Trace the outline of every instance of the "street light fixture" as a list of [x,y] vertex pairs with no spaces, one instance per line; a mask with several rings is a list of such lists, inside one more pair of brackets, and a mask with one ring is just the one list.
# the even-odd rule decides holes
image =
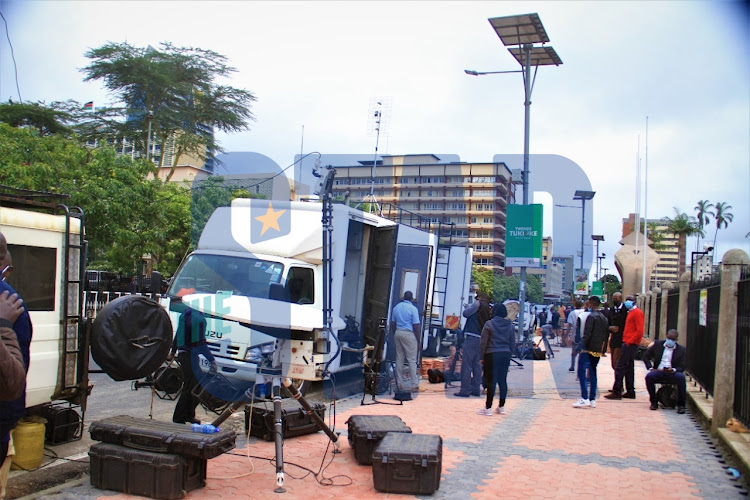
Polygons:
[[[561,65],[562,61],[551,47],[533,47],[536,43],[546,44],[549,39],[537,13],[519,15],[493,18],[487,19],[505,47],[511,47],[509,51],[519,63],[522,69],[514,71],[479,72],[472,70],[465,70],[466,74],[473,76],[521,72],[523,77],[525,98],[524,103],[525,112],[524,121],[524,152],[522,181],[523,191],[523,205],[529,205],[529,149],[531,96],[538,66],[553,65]],[[521,266],[519,302],[521,306],[518,321],[518,325],[524,325],[524,307],[526,296],[526,266]],[[535,68],[533,82],[531,75],[531,66]]]
[[587,200],[591,200],[596,193],[594,191],[590,191],[576,190],[574,194],[574,200],[579,200],[583,203],[581,204],[582,214],[582,223],[581,242],[581,251],[580,268],[582,272],[584,268],[583,266],[584,254],[584,243],[585,221],[585,205]]
[[599,243],[600,241],[604,241],[604,236],[602,235],[595,235],[591,235],[592,240],[596,241],[596,256],[597,260],[596,279],[597,281],[600,277],[600,268],[599,264],[601,261],[599,255]]

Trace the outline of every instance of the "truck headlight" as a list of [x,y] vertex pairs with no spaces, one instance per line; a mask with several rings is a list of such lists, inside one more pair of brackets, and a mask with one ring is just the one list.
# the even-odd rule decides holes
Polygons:
[[262,362],[264,357],[273,353],[275,349],[275,342],[271,342],[263,344],[248,349],[245,359],[246,361],[258,364]]

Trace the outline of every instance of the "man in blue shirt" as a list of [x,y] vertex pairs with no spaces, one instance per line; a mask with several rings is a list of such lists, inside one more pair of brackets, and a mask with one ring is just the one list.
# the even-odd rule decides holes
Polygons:
[[[8,453],[10,446],[10,432],[16,425],[19,420],[24,417],[26,405],[25,401],[26,393],[25,387],[21,396],[11,401],[0,402],[0,498],[4,497],[8,471],[10,466],[10,457]],[[13,324],[13,329],[16,334],[26,370],[28,372],[30,357],[30,345],[32,337],[32,326],[26,303],[23,304],[24,311]],[[10,257],[5,236],[0,232],[0,271],[10,264]],[[7,290],[11,296],[17,292],[5,281],[0,281],[0,293]]]
[[[418,340],[420,335],[420,324],[419,311],[413,303],[413,295],[411,291],[406,291],[401,302],[394,307],[391,317],[391,330],[394,334],[396,350],[396,381],[398,390],[405,392],[418,392],[419,382],[417,375]],[[403,376],[403,366],[406,361],[409,371],[408,385]]]

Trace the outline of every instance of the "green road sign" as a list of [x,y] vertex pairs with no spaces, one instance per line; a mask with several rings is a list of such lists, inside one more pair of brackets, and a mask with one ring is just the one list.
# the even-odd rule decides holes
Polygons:
[[543,204],[524,205],[512,204],[507,206],[506,241],[506,267],[523,267],[540,268],[542,263]]

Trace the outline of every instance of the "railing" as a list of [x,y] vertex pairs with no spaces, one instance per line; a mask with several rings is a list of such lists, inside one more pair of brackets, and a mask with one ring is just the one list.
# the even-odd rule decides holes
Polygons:
[[653,339],[657,341],[660,337],[660,332],[662,304],[662,295],[663,294],[659,293],[656,298],[655,318],[654,327],[654,332]]
[[[668,291],[667,310],[667,321],[666,326],[668,332],[671,329],[676,329],[678,324],[680,290],[678,286],[673,288]],[[666,337],[666,332],[664,332],[664,333]]]
[[[705,390],[708,394],[713,395],[715,374],[719,316],[720,285],[715,284],[710,287],[690,289],[688,296],[688,317],[687,370]],[[705,325],[701,324],[705,318]]]
[[733,411],[734,416],[746,426],[750,428],[750,268],[746,267],[742,270],[740,281],[738,282],[737,305],[736,359],[735,384],[735,389]]
[[[133,295],[133,293],[127,292],[111,292],[87,291],[84,293],[85,315],[87,317],[96,318],[97,315],[106,304],[111,301],[123,296]],[[161,296],[157,294],[141,293],[137,295],[142,295],[158,301]]]

